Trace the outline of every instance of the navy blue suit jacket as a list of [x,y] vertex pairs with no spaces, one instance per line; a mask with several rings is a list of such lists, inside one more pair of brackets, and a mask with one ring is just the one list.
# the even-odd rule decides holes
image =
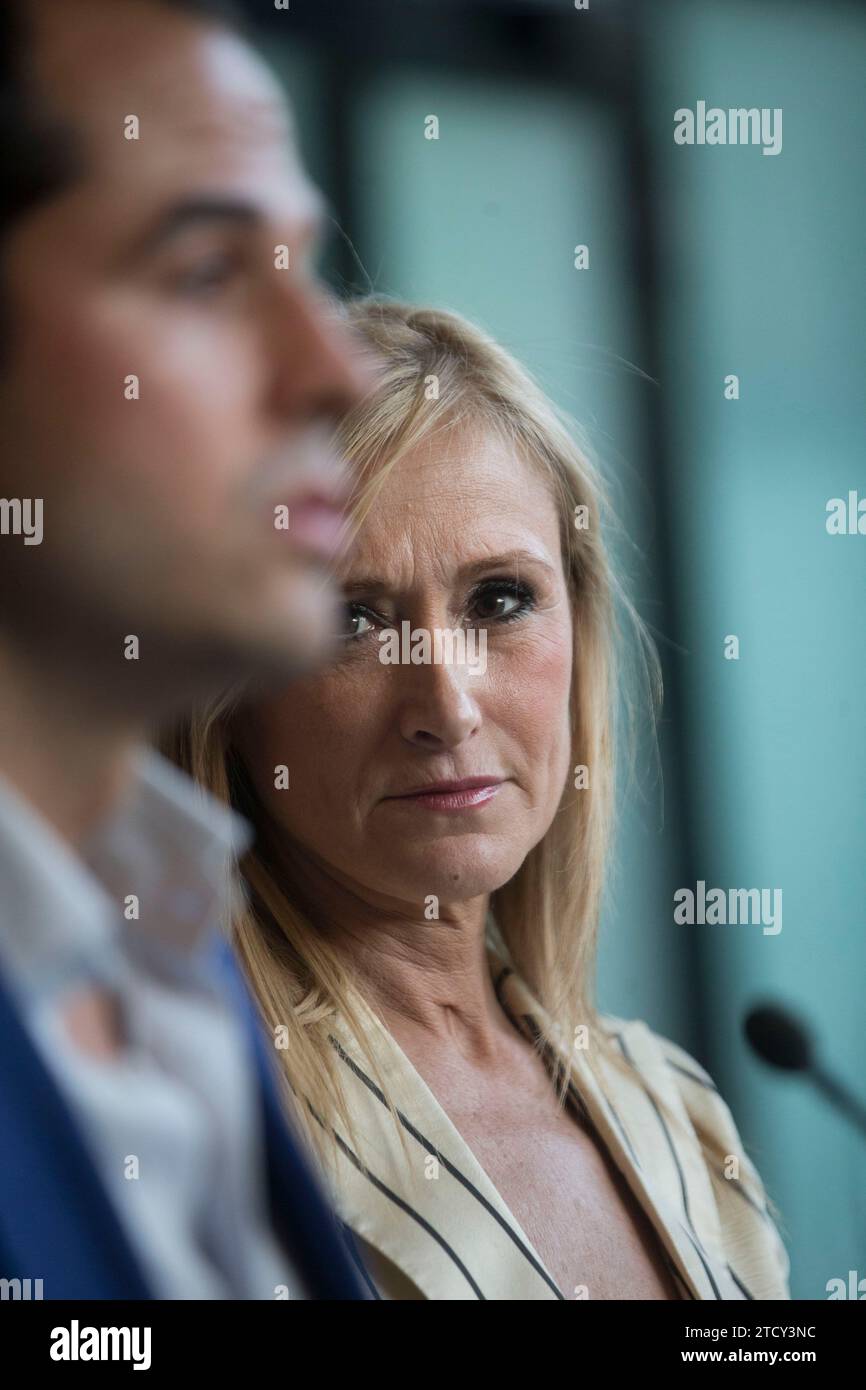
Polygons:
[[[44,1299],[146,1299],[154,1297],[82,1138],[76,1119],[25,1030],[17,1007],[0,977],[0,1279],[42,1279]],[[313,1298],[331,1300],[374,1298],[348,1230],[329,1209],[306,1160],[283,1115],[274,1071],[275,1063],[254,1006],[229,947],[219,943],[214,952],[253,1052],[264,1125],[269,1200],[274,1230],[302,1275]]]

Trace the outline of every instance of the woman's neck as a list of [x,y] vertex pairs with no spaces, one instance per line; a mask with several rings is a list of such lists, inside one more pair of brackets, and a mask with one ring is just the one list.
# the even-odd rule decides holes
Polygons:
[[414,1052],[426,1045],[455,1048],[462,1056],[482,1063],[492,1056],[504,1029],[510,1028],[496,997],[487,956],[486,925],[489,903],[488,895],[440,907],[438,919],[427,919],[424,908],[375,895],[343,879],[330,868],[295,852],[288,867],[300,895],[317,928],[348,963],[363,996],[401,1046],[410,1043]]

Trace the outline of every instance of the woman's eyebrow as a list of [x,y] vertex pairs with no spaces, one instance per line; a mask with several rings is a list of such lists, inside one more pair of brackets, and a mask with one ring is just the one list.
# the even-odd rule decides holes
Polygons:
[[358,594],[362,593],[368,596],[383,594],[391,592],[391,586],[380,578],[371,576],[359,576],[341,582],[340,587],[345,595]]
[[[540,554],[534,551],[518,549],[476,559],[459,566],[456,573],[458,578],[471,578],[486,571],[507,569],[519,571],[520,566],[541,567],[552,575],[556,573],[554,566]],[[369,596],[399,592],[401,585],[388,582],[379,574],[349,576],[341,585],[344,594],[351,595],[362,593]]]
[[522,565],[541,567],[550,572],[555,574],[554,565],[540,553],[534,550],[516,549],[495,555],[487,556],[471,561],[460,567],[458,572],[462,576],[468,576],[491,569],[507,568],[518,569]]

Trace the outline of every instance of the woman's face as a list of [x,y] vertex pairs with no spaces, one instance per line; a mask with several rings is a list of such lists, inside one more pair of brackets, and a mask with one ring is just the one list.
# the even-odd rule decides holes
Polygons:
[[[389,475],[341,572],[347,608],[339,654],[327,668],[250,708],[236,736],[255,787],[278,825],[336,878],[370,902],[395,900],[417,910],[431,894],[443,905],[490,892],[508,881],[551,824],[567,780],[571,756],[568,704],[572,670],[572,623],[561,553],[557,510],[544,477],[495,438],[448,431],[405,457]],[[382,662],[380,634],[407,621],[416,630],[475,629],[474,666],[448,659],[447,645],[427,664]],[[276,766],[288,767],[289,788],[274,788]],[[486,632],[486,670],[480,656]],[[455,792],[454,782],[476,784]]]

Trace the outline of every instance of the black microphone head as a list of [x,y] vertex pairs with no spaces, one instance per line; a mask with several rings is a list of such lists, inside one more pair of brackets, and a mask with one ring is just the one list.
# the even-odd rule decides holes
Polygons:
[[812,1064],[812,1040],[806,1027],[796,1017],[780,1006],[768,1003],[752,1007],[744,1021],[744,1033],[753,1050],[765,1061],[778,1068],[794,1071],[808,1070]]

